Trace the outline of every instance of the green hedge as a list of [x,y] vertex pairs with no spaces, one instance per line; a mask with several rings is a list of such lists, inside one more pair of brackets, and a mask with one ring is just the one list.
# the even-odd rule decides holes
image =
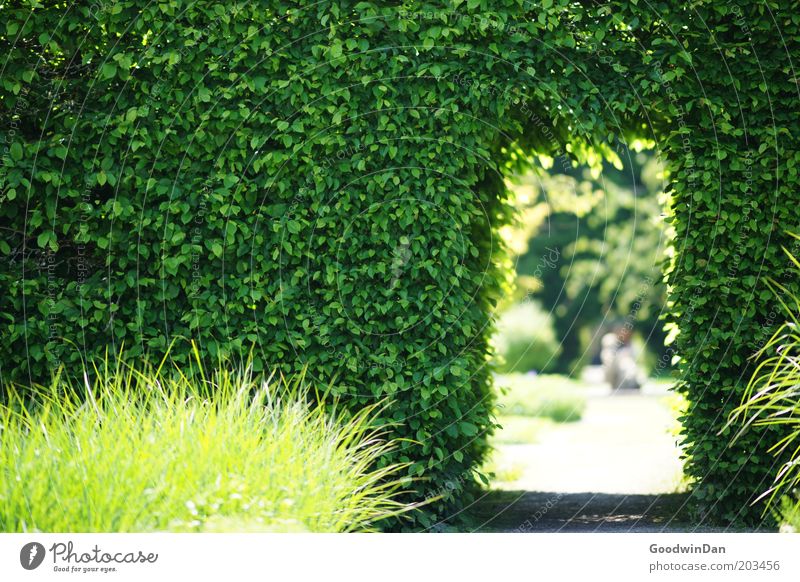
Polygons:
[[798,52],[798,17],[776,3],[656,2],[573,3],[563,0],[372,3],[335,1],[304,6],[279,1],[95,1],[4,6],[0,25],[2,153],[0,319],[4,327],[0,353],[3,380],[39,380],[62,363],[73,369],[82,359],[123,345],[130,356],[162,353],[175,337],[196,338],[208,358],[243,356],[255,343],[258,368],[295,371],[306,365],[318,381],[335,380],[341,397],[355,408],[388,396],[396,402],[386,414],[408,445],[391,460],[409,460],[417,497],[444,490],[449,498],[419,517],[428,527],[463,502],[492,427],[487,345],[492,308],[507,279],[497,229],[509,220],[502,177],[531,151],[588,162],[633,136],[656,139],[670,168],[677,252],[670,279],[687,395],[693,407],[683,426],[697,496],[710,516],[722,519],[753,517],[745,502],[764,483],[770,460],[746,456],[760,436],[734,450],[715,434],[740,396],[747,357],[763,337],[773,300],[758,279],[783,272],[781,229],[797,223],[796,133],[797,87],[787,56]]

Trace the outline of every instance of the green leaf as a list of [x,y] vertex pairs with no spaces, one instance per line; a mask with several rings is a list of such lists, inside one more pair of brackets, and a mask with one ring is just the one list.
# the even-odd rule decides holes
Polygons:
[[52,237],[53,239],[55,234],[51,231],[46,231],[42,233],[37,237],[37,245],[41,248],[45,248],[48,244]]
[[111,62],[105,62],[101,68],[102,78],[106,80],[114,77],[117,71],[117,67],[115,63]]
[[467,436],[475,436],[478,432],[478,427],[471,423],[467,422],[459,422],[459,426],[461,433]]

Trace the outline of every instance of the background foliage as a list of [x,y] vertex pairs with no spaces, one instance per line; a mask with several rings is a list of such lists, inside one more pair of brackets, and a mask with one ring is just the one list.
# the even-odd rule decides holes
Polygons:
[[561,349],[553,329],[549,314],[541,309],[537,303],[529,301],[512,305],[499,316],[494,341],[495,350],[498,357],[496,369],[503,373],[536,371],[541,372],[552,368]]
[[510,234],[516,273],[517,295],[524,295],[526,301],[540,303],[551,319],[560,344],[558,357],[548,361],[550,371],[574,375],[598,357],[600,338],[620,324],[630,324],[647,348],[646,364],[660,375],[666,375],[672,370],[670,358],[658,361],[665,353],[663,324],[666,290],[662,275],[672,235],[663,222],[665,202],[662,192],[663,176],[658,159],[650,152],[623,151],[614,160],[616,167],[607,161],[595,177],[587,168],[553,168],[546,170],[538,166],[528,174],[514,177],[511,184],[520,213],[519,225]]
[[774,299],[760,281],[765,271],[780,279],[787,267],[778,245],[797,219],[797,87],[789,56],[798,52],[800,15],[776,2],[638,2],[578,3],[567,0],[373,3],[337,0],[304,6],[278,1],[219,3],[175,0],[148,3],[118,1],[4,5],[0,28],[2,132],[0,317],[4,327],[0,355],[3,379],[30,381],[46,377],[54,368],[124,344],[129,357],[163,351],[174,337],[196,337],[208,356],[239,356],[255,343],[257,367],[297,370],[306,365],[317,380],[336,379],[341,398],[355,410],[384,396],[396,399],[387,419],[397,423],[396,436],[411,439],[384,462],[408,461],[420,497],[446,482],[457,484],[437,508],[419,517],[426,526],[449,514],[448,502],[463,503],[492,428],[487,350],[491,314],[507,277],[498,229],[509,221],[503,176],[522,171],[531,152],[598,165],[618,142],[653,138],[666,155],[677,250],[669,275],[673,326],[682,330],[668,357],[680,355],[684,392],[691,404],[683,432],[700,510],[724,521],[754,516],[746,502],[767,477],[773,459],[752,457],[757,430],[732,449],[716,432],[741,396],[748,357],[771,334]]

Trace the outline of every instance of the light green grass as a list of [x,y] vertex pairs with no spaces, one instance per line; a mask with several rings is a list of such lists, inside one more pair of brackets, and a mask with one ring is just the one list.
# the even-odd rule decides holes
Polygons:
[[370,424],[376,414],[373,407],[349,417],[306,404],[306,393],[296,381],[292,389],[277,382],[259,382],[247,373],[218,372],[206,382],[164,376],[158,372],[139,373],[120,364],[116,369],[99,371],[80,396],[61,381],[39,391],[36,404],[24,400],[21,392],[13,389],[0,409],[0,531],[87,532],[182,531],[299,531],[332,532],[373,529],[381,519],[405,510],[396,500],[398,466],[375,469],[377,459],[392,446]]
[[498,414],[504,416],[531,416],[551,419],[555,422],[572,422],[580,420],[586,406],[586,398],[581,392],[579,383],[561,376],[541,376],[507,375],[498,377],[497,382],[500,392],[498,403]]
[[787,533],[800,533],[800,501],[793,499],[791,496],[787,495],[781,498],[778,515],[781,526],[780,531]]

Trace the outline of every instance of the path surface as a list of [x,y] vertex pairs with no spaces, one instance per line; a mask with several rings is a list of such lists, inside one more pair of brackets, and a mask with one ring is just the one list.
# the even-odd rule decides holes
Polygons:
[[[477,505],[473,513],[476,522],[475,530],[485,532],[549,533],[558,532],[598,532],[609,533],[680,532],[694,530],[692,526],[687,526],[683,510],[686,494],[644,495],[628,495],[597,493],[579,493],[512,491],[496,491],[488,494]],[[697,531],[714,531],[707,528],[702,528]]]
[[498,445],[498,466],[515,467],[516,480],[494,483],[492,489],[470,509],[476,531],[519,532],[707,532],[726,530],[692,524],[687,515],[686,506],[687,494],[674,492],[682,485],[680,451],[677,444],[675,412],[668,405],[668,394],[663,387],[648,387],[640,393],[611,394],[606,388],[587,387],[587,406],[581,421],[555,425],[539,434],[536,443]]
[[607,390],[588,388],[587,407],[580,421],[555,425],[539,434],[536,443],[499,445],[499,463],[522,469],[522,475],[516,481],[495,483],[495,488],[503,489],[573,493],[588,492],[622,494],[653,494],[674,492],[681,485],[682,471],[676,435],[670,433],[678,427],[673,413],[666,402],[668,394],[662,389],[641,393],[611,395]]

